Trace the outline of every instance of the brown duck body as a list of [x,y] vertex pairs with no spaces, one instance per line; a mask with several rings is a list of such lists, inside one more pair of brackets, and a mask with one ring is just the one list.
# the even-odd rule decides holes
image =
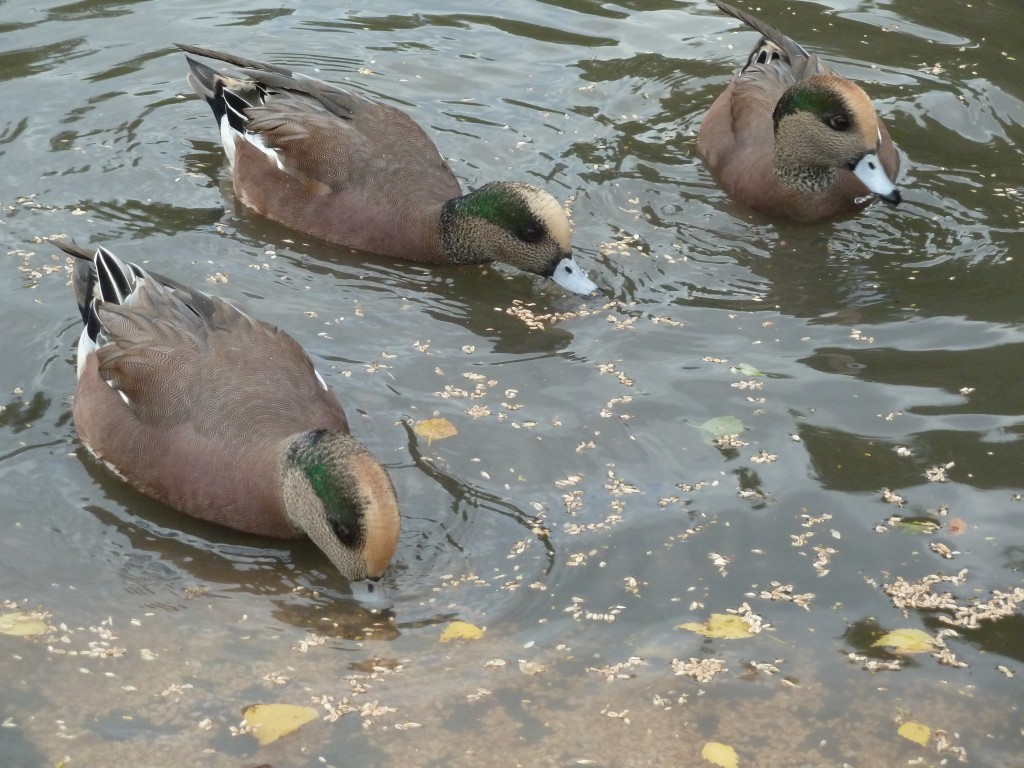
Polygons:
[[[425,132],[403,111],[323,81],[248,58],[189,45],[178,44],[188,55],[190,85],[210,106],[220,128],[222,143],[230,162],[235,196],[250,208],[285,225],[333,243],[400,259],[437,264],[467,264],[497,261],[553,279],[567,289],[589,296],[596,288],[572,258],[569,220],[554,197],[534,186],[511,182],[492,182],[464,195],[453,173]],[[237,67],[240,79],[217,71],[193,57],[211,58]]]
[[[900,159],[885,125],[879,120],[869,98],[857,84],[834,73],[825,63],[781,32],[753,16],[718,0],[718,7],[760,32],[762,37],[750,55],[747,63],[710,107],[700,126],[697,146],[717,180],[731,197],[766,215],[805,221],[819,221],[858,212],[879,192],[870,189],[850,168],[866,154],[874,153],[890,182],[896,179]],[[848,125],[842,130],[829,130],[828,121],[841,119]],[[899,202],[899,192],[889,192],[883,198],[894,203]]]
[[238,89],[252,104],[235,103],[234,108],[245,112],[244,130],[260,138],[264,147],[273,148],[273,157],[249,141],[231,135],[232,179],[239,200],[265,216],[328,241],[412,261],[445,262],[436,226],[443,204],[462,195],[460,184],[426,133],[403,111],[319,80],[243,57],[191,46],[178,46],[191,53],[239,66],[251,84],[234,80],[190,58],[189,84],[213,107],[216,116],[223,111],[224,89]]
[[[369,196],[364,189],[349,187],[335,189],[313,180],[298,178],[267,162],[266,155],[249,143],[239,141],[232,175],[235,192],[240,201],[259,213],[292,228],[331,242],[369,252],[388,255],[411,261],[441,263],[446,260],[436,226],[443,205],[451,196],[438,199],[438,186],[429,184],[423,176],[408,178],[410,186]],[[415,205],[409,205],[409,195],[417,195]],[[336,215],[339,210],[345,211],[344,217]],[[415,187],[423,193],[411,191]]]
[[[334,395],[319,383],[311,362],[292,337],[276,328],[252,319],[217,297],[204,297],[202,314],[189,315],[172,293],[143,289],[135,307],[101,309],[105,326],[114,330],[119,341],[86,358],[78,380],[74,405],[75,428],[90,451],[137,489],[192,516],[255,534],[296,539],[306,534],[285,519],[280,473],[278,446],[297,433],[323,428],[349,432],[346,416]],[[240,391],[239,382],[257,382],[259,394]],[[196,307],[195,294],[190,294],[188,306]]]
[[386,470],[350,433],[344,410],[299,344],[284,331],[246,315],[225,300],[159,280],[101,248],[96,255],[69,242],[57,245],[78,259],[72,285],[86,326],[79,343],[78,378],[74,403],[75,426],[84,444],[99,459],[135,488],[192,516],[254,534],[284,538],[310,537],[350,581],[382,576],[396,549],[400,524],[397,500]]

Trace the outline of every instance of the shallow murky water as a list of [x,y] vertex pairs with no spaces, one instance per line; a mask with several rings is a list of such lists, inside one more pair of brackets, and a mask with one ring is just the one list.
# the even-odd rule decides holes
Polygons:
[[[757,37],[706,3],[517,3],[494,9],[448,0],[422,11],[388,0],[346,10],[321,0],[288,7],[236,2],[0,3],[0,151],[7,260],[0,283],[0,326],[4,331],[0,424],[0,601],[47,612],[54,631],[33,639],[0,635],[0,754],[5,765],[449,765],[697,765],[706,742],[730,744],[742,765],[885,765],[956,758],[963,748],[971,765],[1015,765],[1023,749],[1020,685],[1024,629],[1014,598],[1024,565],[1021,279],[1024,100],[1016,55],[1022,22],[1016,2],[997,0],[952,15],[928,2],[761,3],[757,12],[866,85],[903,154],[901,208],[873,207],[853,220],[811,227],[764,222],[735,207],[714,184],[694,150],[698,121]],[[62,258],[39,239],[59,234],[108,245],[121,256],[219,294],[296,335],[342,398],[356,434],[389,466],[403,506],[404,532],[389,582],[398,602],[392,618],[363,613],[313,546],[258,540],[184,518],[122,485],[79,447],[69,413],[78,322]],[[607,295],[585,302],[507,268],[430,269],[338,250],[260,219],[233,202],[209,109],[191,95],[174,41],[195,42],[312,72],[392,100],[425,126],[468,188],[502,177],[539,184],[572,203],[577,257]],[[324,717],[266,747],[232,730],[255,702],[314,705]],[[707,639],[677,626],[731,611],[771,626],[746,640]],[[948,649],[900,658],[874,645],[889,629],[923,629]],[[456,424],[458,436],[426,444],[407,424],[437,414]],[[713,446],[701,425],[724,416],[743,423],[738,444]],[[902,605],[901,579],[949,598],[935,610]],[[483,640],[440,643],[442,629],[456,618],[486,629]],[[905,720],[932,729],[925,747],[897,734]],[[725,670],[699,682],[690,673],[718,659]],[[998,594],[1008,595],[1003,619],[983,615]],[[893,515],[938,525],[897,526]]]

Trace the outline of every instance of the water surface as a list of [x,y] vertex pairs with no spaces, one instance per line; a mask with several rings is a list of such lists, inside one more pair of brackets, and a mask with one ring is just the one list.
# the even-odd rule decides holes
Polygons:
[[[392,0],[342,10],[334,3],[85,2],[0,5],[1,154],[7,265],[0,280],[0,326],[5,330],[0,411],[0,600],[47,612],[54,631],[37,640],[1,636],[0,754],[12,765],[456,765],[597,765],[697,765],[706,742],[732,745],[743,765],[886,765],[967,757],[971,765],[1013,765],[1022,751],[1019,675],[1024,654],[1020,610],[971,630],[942,622],[956,612],[900,607],[885,586],[943,576],[931,589],[964,610],[1021,588],[1024,336],[1020,311],[1024,114],[1016,51],[1022,25],[1016,3],[993,0],[952,15],[923,2],[760,3],[758,12],[866,86],[903,154],[903,205],[816,227],[767,222],[729,203],[694,151],[700,118],[757,38],[705,2],[528,2],[490,7],[449,0],[420,9]],[[121,256],[222,295],[296,335],[341,397],[357,435],[388,465],[403,505],[404,532],[388,581],[397,601],[393,618],[366,615],[312,545],[259,540],[187,519],[122,485],[79,446],[69,412],[78,324],[63,258],[39,239],[61,234],[108,245]],[[586,302],[506,267],[431,269],[333,248],[263,220],[234,203],[209,110],[190,93],[176,40],[236,51],[355,87],[404,108],[428,130],[467,188],[504,178],[535,183],[572,202],[577,258],[607,294]],[[232,732],[255,702],[314,705],[325,716],[271,745]],[[677,627],[733,610],[771,626],[748,640],[711,640]],[[951,652],[899,657],[873,645],[889,629],[923,629]],[[744,425],[738,443],[714,446],[699,425],[727,415]],[[408,424],[435,415],[451,420],[459,435],[427,444]],[[455,618],[486,629],[483,640],[440,643],[441,632]],[[686,674],[688,660],[719,660],[724,671],[703,682]],[[933,729],[924,748],[896,733],[904,720]],[[938,525],[898,527],[893,515]]]

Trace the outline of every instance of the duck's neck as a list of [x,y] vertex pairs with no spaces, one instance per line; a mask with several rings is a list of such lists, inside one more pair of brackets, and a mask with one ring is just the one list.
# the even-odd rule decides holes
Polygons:
[[802,193],[815,193],[827,189],[836,182],[837,168],[833,165],[821,162],[818,147],[808,144],[806,137],[816,135],[815,117],[811,112],[804,110],[785,112],[781,108],[785,95],[775,111],[773,170],[787,185]]
[[485,263],[494,260],[484,247],[487,242],[481,229],[483,220],[480,215],[481,196],[474,192],[448,200],[442,205],[439,220],[439,247],[450,263],[457,264]]
[[789,155],[777,144],[773,165],[774,172],[789,186],[803,193],[815,193],[829,188],[835,183],[837,173],[834,167],[819,164],[811,165],[805,163],[800,158]]

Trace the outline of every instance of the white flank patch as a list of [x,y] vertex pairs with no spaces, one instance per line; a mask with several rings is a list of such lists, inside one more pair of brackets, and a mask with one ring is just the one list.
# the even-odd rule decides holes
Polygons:
[[280,170],[284,170],[283,165],[279,157],[278,151],[265,145],[260,134],[246,132],[243,136],[244,139],[272,159],[276,165]]
[[77,352],[77,359],[76,366],[77,378],[80,378],[85,368],[85,363],[88,355],[96,351],[99,347],[88,335],[87,329],[84,329],[80,335]]
[[241,133],[233,129],[225,114],[220,123],[220,131],[222,144],[230,166],[234,166],[236,151],[236,141],[241,140],[246,141],[273,160],[275,164],[279,169],[283,170],[283,165],[279,158],[277,150],[267,147],[259,134],[249,132]]
[[220,131],[222,144],[230,166],[233,166],[236,152],[235,147],[235,140],[243,137],[231,127],[226,115],[221,118],[220,125]]

